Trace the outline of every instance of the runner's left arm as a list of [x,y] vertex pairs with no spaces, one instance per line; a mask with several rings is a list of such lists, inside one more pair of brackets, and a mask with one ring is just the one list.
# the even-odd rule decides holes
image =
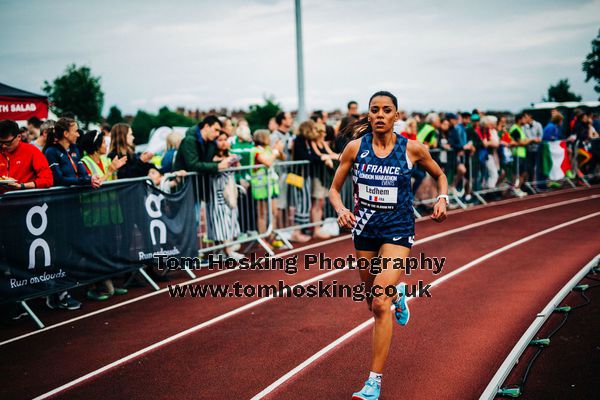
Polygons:
[[[415,162],[422,166],[437,183],[438,195],[448,195],[448,185],[446,176],[440,167],[432,158],[426,146],[416,141],[410,140],[407,149]],[[445,199],[439,199],[434,206],[434,211],[431,218],[437,222],[441,222],[445,220],[447,215],[446,209],[447,205]]]

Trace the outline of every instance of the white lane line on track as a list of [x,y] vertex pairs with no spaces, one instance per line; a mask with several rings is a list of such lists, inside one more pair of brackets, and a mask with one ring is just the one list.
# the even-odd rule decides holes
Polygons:
[[[41,329],[34,331],[0,342],[0,346],[4,345],[65,325],[112,310],[164,293],[168,291],[168,286],[159,290],[139,296],[104,308],[51,325]],[[337,242],[351,237],[346,235],[323,241],[319,243],[315,243],[276,254],[273,258],[281,258],[289,255],[325,245]],[[179,283],[179,287],[207,280],[239,270],[239,266],[231,269],[227,269]]]
[[[496,201],[485,204],[477,205],[475,209],[485,209],[493,206],[509,204],[517,204],[525,201],[545,198],[552,197],[558,195],[566,194],[591,190],[600,188],[600,185],[595,185],[590,188],[588,187],[583,187],[571,188],[548,192],[540,193],[520,198],[510,198]],[[448,211],[449,215],[459,214],[463,212],[472,210],[474,208],[470,208],[464,209],[461,208]]]
[[[120,359],[57,388],[51,391],[37,397],[33,400],[44,399],[61,392],[93,377],[127,362],[133,359],[190,334],[252,308],[275,298],[274,296],[268,296],[252,302],[207,321],[185,330],[175,335],[171,336]],[[347,267],[337,270],[333,270],[296,284],[304,286],[321,279],[326,278],[339,273],[349,268]]]
[[[267,302],[275,297],[266,297],[252,302],[214,318],[187,329],[181,332],[131,354],[100,368],[37,397],[36,399],[44,399],[68,389],[80,383],[127,362],[133,359],[158,348],[175,340],[195,332],[201,329],[240,313],[241,312]],[[303,285],[334,275],[348,268],[336,270],[321,274],[299,284]],[[531,212],[535,209],[529,209],[510,214],[505,215],[504,219],[513,217]],[[470,229],[471,225],[481,226],[479,222],[459,228],[463,231]],[[570,200],[568,202],[588,200],[596,196],[587,196],[589,197]],[[455,229],[444,235],[438,235],[437,238],[457,233]],[[351,332],[355,333],[361,330],[361,325]],[[419,241],[415,241],[415,245],[421,244],[425,239]],[[564,205],[562,201],[556,204]],[[516,242],[508,246],[514,246]],[[347,334],[343,336],[351,337]],[[366,321],[367,325],[370,322]]]
[[[362,331],[374,323],[374,318],[370,319],[362,323],[326,346],[274,382],[250,399],[253,400],[258,400],[269,394],[300,372],[305,368],[358,333]],[[525,237],[508,245],[502,247],[484,255],[431,282],[431,288],[435,287],[470,268],[499,254],[524,243],[546,234],[583,221],[589,219],[600,216],[600,212],[596,212],[580,218],[566,222]],[[412,301],[413,297],[407,299],[407,301]]]
[[[475,228],[486,224],[534,212],[588,200],[600,197],[600,195],[590,195],[536,207],[507,214],[439,233],[416,241],[415,245],[443,237],[469,229]],[[168,286],[159,290],[100,309],[86,314],[57,323],[38,330],[34,331],[0,342],[0,347],[4,345],[66,325],[109,311],[164,293],[168,291]],[[323,246],[350,238],[350,234],[322,241],[277,254],[275,258],[281,258],[285,256],[314,248]],[[237,266],[236,268],[224,270],[183,282],[177,285],[183,286],[207,280],[239,270]],[[429,217],[423,217],[423,219],[429,219]]]

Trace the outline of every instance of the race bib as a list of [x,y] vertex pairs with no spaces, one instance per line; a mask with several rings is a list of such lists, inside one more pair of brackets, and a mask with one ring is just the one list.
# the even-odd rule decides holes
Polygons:
[[391,187],[368,185],[359,182],[358,187],[358,195],[361,206],[376,210],[392,210],[396,208],[398,195],[398,187]]

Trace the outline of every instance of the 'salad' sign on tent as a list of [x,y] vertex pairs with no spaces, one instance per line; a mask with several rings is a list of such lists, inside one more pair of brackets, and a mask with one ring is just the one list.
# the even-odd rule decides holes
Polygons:
[[26,120],[34,116],[44,120],[48,115],[48,100],[46,96],[36,94],[5,85],[0,82],[0,120],[9,119],[17,121]]

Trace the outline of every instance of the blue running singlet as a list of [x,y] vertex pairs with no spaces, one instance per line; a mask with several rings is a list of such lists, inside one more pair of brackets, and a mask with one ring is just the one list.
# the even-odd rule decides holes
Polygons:
[[352,170],[354,190],[355,207],[354,211],[357,221],[352,232],[353,237],[385,239],[414,236],[413,194],[411,188],[411,179],[412,167],[406,153],[408,139],[400,135],[396,135],[396,143],[391,153],[386,158],[380,158],[376,156],[372,146],[373,134],[368,132],[361,140],[360,147]]

